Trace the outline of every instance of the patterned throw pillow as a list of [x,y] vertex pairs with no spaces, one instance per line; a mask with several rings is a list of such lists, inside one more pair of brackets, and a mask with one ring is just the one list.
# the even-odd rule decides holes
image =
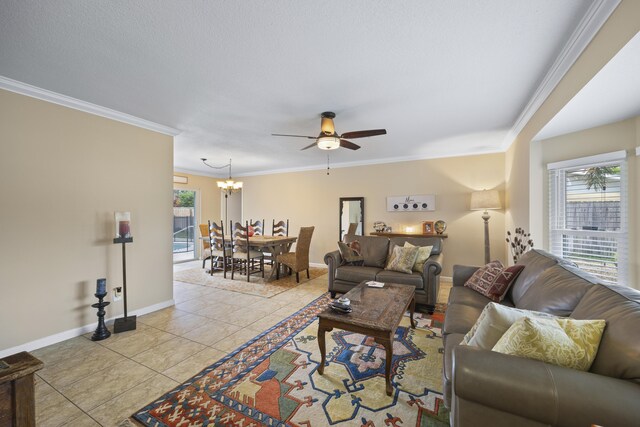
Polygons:
[[[418,251],[418,255],[414,264],[412,270],[419,273],[423,273],[423,266],[426,260],[430,257],[433,246],[420,246]],[[416,247],[408,242],[405,242],[404,247]]]
[[505,333],[496,344],[492,350],[501,353],[537,360],[556,365],[584,371],[589,369],[595,358],[605,326],[605,320],[579,320],[566,318],[544,319],[537,319],[525,317],[515,322]]
[[359,241],[356,240],[350,243],[338,242],[339,250],[343,261],[341,265],[364,265],[364,258],[361,254],[361,247]]
[[393,250],[392,254],[387,263],[384,270],[390,270],[404,273],[411,274],[416,259],[418,255],[418,247],[405,247],[395,246]]
[[464,286],[474,290],[496,302],[502,301],[508,290],[522,270],[524,269],[524,265],[516,265],[506,268],[502,264],[501,262],[496,260],[491,262],[483,267],[478,269],[467,281]]
[[461,345],[467,345],[477,347],[482,349],[491,350],[508,329],[518,320],[524,317],[541,318],[545,318],[552,319],[557,317],[550,314],[504,306],[494,302],[487,304],[471,329],[462,340]]

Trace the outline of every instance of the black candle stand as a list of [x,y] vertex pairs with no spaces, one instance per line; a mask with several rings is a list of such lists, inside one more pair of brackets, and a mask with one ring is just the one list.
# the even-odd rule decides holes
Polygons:
[[107,293],[102,294],[93,294],[98,298],[99,302],[92,304],[92,308],[98,308],[97,316],[98,318],[98,324],[97,328],[91,338],[91,340],[96,341],[103,340],[109,337],[111,333],[107,328],[104,321],[105,312],[104,307],[108,306],[111,303],[103,300]]
[[136,328],[136,316],[128,316],[127,311],[127,298],[126,275],[126,257],[125,244],[133,242],[133,237],[128,237],[124,238],[113,238],[113,244],[121,243],[122,245],[123,280],[124,313],[124,317],[116,319],[114,325],[114,333],[118,333],[137,329]]

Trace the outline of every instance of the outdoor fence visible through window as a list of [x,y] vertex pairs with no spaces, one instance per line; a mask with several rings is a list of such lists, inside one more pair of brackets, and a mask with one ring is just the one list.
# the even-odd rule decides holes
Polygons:
[[550,252],[575,263],[581,268],[598,277],[604,282],[612,284],[627,284],[627,215],[626,176],[624,152],[606,154],[607,160],[598,162],[595,158],[584,159],[593,162],[579,165],[580,160],[549,165],[549,209]]

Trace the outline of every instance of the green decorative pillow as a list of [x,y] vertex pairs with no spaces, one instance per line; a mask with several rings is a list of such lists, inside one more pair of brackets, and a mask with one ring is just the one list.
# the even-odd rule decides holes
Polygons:
[[384,270],[390,270],[410,274],[415,263],[415,261],[418,255],[418,247],[405,247],[395,246]]
[[364,257],[360,254],[360,245],[358,241],[354,241],[350,243],[338,242],[339,250],[343,261],[342,265],[363,265],[364,261]]
[[471,329],[465,336],[461,344],[472,346],[488,350],[492,349],[508,329],[518,320],[525,317],[554,319],[555,316],[545,313],[514,308],[492,302],[487,304]]
[[[423,266],[426,260],[430,257],[433,246],[418,246],[418,254],[412,270],[419,273],[423,273]],[[404,247],[417,247],[409,243],[410,242],[405,242]]]
[[496,344],[492,350],[501,353],[537,360],[556,365],[584,371],[589,369],[595,358],[605,326],[605,320],[580,320],[565,318],[546,319],[525,317],[518,320],[509,328]]

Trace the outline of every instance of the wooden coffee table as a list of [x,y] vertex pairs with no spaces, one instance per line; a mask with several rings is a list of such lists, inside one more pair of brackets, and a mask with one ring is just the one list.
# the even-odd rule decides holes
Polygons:
[[325,332],[330,332],[333,327],[373,337],[376,342],[384,346],[386,353],[385,378],[386,382],[386,394],[391,396],[393,391],[390,378],[393,343],[395,332],[406,310],[410,309],[411,328],[415,328],[416,324],[413,317],[415,309],[415,290],[414,286],[386,283],[382,289],[368,287],[364,281],[343,296],[350,299],[353,312],[346,314],[339,313],[329,308],[319,314],[318,340],[321,356],[321,362],[317,372],[322,376],[326,359]]

